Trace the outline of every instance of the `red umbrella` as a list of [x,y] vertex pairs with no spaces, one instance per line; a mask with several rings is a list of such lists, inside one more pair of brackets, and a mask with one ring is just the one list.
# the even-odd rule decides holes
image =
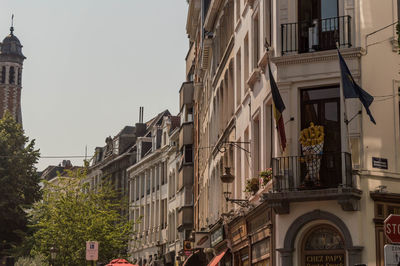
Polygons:
[[139,266],[136,264],[132,264],[127,261],[124,259],[115,259],[113,260],[108,264],[105,266]]

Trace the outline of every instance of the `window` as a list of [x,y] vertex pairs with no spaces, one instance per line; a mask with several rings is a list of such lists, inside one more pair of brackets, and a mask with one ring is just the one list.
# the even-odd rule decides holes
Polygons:
[[193,161],[192,145],[186,145],[183,147],[183,151],[184,159],[183,163],[192,163]]
[[236,105],[237,107],[240,105],[241,101],[242,94],[241,91],[241,50],[239,49],[236,55],[236,93]]
[[18,68],[18,85],[21,85],[22,75],[21,76],[22,73],[21,68]]
[[4,66],[2,67],[1,78],[1,83],[3,83],[4,85],[6,78],[6,67]]
[[[342,183],[341,158],[340,154],[341,150],[341,131],[340,108],[340,101],[339,86],[333,86],[314,89],[301,90],[301,129],[309,128],[311,121],[316,125],[323,125],[325,134],[323,152],[324,156],[321,161],[320,180],[321,184],[327,187],[337,187],[337,185]],[[302,171],[302,177],[305,176],[305,167]]]
[[260,47],[259,42],[260,44],[259,27],[259,14],[257,13],[253,19],[253,69],[257,68],[259,59],[260,59]]
[[[302,265],[310,264],[318,262],[322,265],[328,264],[337,265],[344,265],[346,259],[345,258],[344,241],[342,235],[332,226],[325,224],[313,228],[306,233],[302,242],[301,252],[302,256]],[[328,256],[333,255],[335,256]]]
[[249,77],[249,45],[248,34],[247,34],[244,40],[244,79],[245,83],[246,83]]
[[264,0],[264,40],[270,45],[272,45],[271,38],[271,0]]
[[[245,163],[245,167],[244,165],[245,171],[245,180],[250,178],[250,170],[249,157],[248,157],[244,159]],[[247,128],[244,133],[244,140],[245,144],[244,145],[244,149],[248,151],[249,149],[249,140],[249,129]],[[246,153],[245,151],[245,156],[250,156]]]
[[11,66],[9,72],[9,84],[14,84],[15,82],[15,70],[13,66]]
[[253,159],[253,169],[254,171],[253,176],[258,176],[261,167],[260,166],[261,155],[260,152],[261,151],[260,147],[261,143],[260,138],[260,125],[259,116],[257,115],[258,116],[253,119],[253,149],[252,156],[254,156]]

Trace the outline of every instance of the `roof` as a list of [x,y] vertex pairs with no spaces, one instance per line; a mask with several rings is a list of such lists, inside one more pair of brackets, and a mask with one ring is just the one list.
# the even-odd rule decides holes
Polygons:
[[25,57],[22,52],[22,46],[19,40],[13,33],[14,30],[12,26],[10,29],[10,34],[4,38],[3,43],[2,41],[0,52],[0,56],[3,55],[9,55],[19,57],[23,59],[25,59]]

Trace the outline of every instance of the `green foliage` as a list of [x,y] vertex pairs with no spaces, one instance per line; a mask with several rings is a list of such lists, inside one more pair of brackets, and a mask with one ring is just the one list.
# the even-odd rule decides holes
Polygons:
[[15,264],[15,266],[46,266],[50,265],[46,262],[46,260],[45,256],[41,254],[37,254],[36,256],[32,257],[22,257],[17,260]]
[[73,172],[69,170],[68,177],[59,177],[52,183],[46,182],[43,191],[43,200],[35,204],[32,213],[32,219],[33,227],[37,230],[34,234],[34,246],[31,254],[39,252],[44,254],[50,262],[50,248],[55,247],[57,251],[56,265],[85,265],[85,259],[86,241],[99,241],[99,261],[105,263],[114,258],[126,257],[129,238],[133,229],[133,223],[128,221],[127,217],[121,214],[121,202],[117,193],[110,184],[104,184],[95,190],[89,189],[88,183],[84,182],[86,175],[85,171],[81,169]]
[[10,254],[12,249],[18,245],[24,240],[27,230],[27,216],[26,212],[36,200],[40,199],[40,189],[39,184],[40,178],[34,165],[37,163],[39,156],[39,151],[34,149],[34,140],[29,142],[29,138],[25,136],[21,125],[16,122],[10,113],[6,112],[0,122],[0,256]]

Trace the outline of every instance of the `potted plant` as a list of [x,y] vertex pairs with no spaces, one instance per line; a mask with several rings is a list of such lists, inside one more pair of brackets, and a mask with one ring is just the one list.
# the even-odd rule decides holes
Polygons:
[[254,195],[259,189],[259,179],[257,178],[250,178],[252,179],[247,179],[246,182],[245,192],[250,192]]
[[265,185],[271,180],[272,180],[272,168],[268,168],[264,171],[261,171],[259,175],[261,180],[262,180],[262,185],[266,186]]

